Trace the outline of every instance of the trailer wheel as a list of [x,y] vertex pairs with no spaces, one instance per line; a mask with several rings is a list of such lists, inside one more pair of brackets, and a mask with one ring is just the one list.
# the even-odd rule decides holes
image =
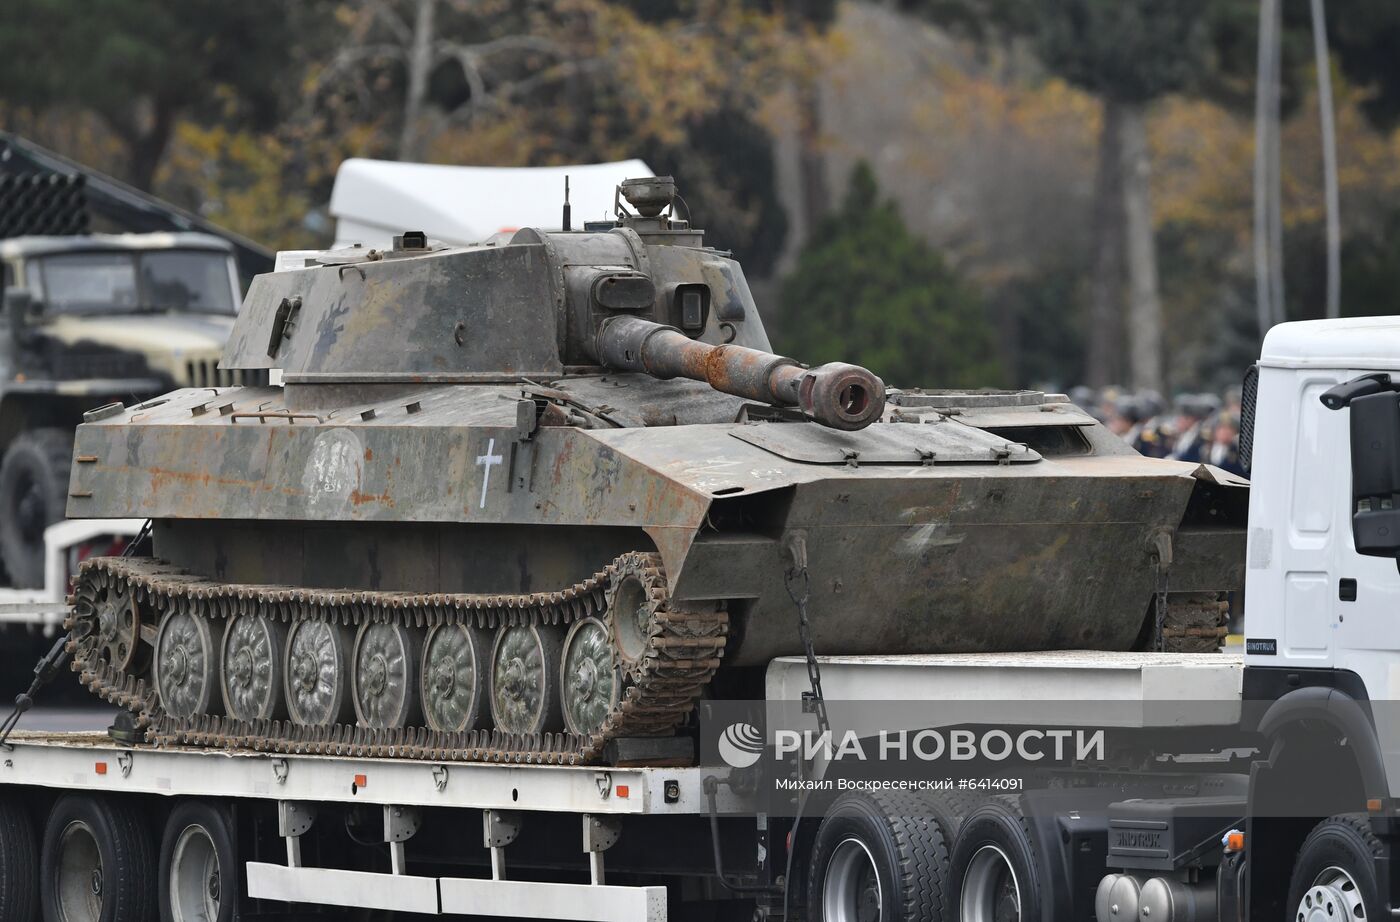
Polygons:
[[25,921],[34,919],[38,905],[39,860],[36,828],[27,810],[11,798],[0,799],[0,919]]
[[1013,798],[998,797],[988,801],[965,817],[953,848],[950,862],[951,894],[960,922],[1041,922],[1040,871],[1028,824]]
[[232,922],[238,900],[238,868],[231,817],[226,810],[201,801],[188,801],[175,808],[167,821],[162,838],[159,868],[159,902],[161,922]]
[[150,833],[138,811],[118,798],[67,794],[55,804],[46,823],[41,864],[41,894],[44,922],[145,922],[155,913],[155,859]]
[[812,853],[809,877],[809,906],[814,919],[827,922],[935,922],[946,917],[944,899],[948,854],[944,836],[926,801],[913,794],[851,793],[840,796],[833,804],[818,829]]
[[1357,922],[1379,917],[1382,906],[1374,861],[1384,851],[1365,814],[1343,814],[1326,819],[1312,830],[1299,851],[1290,883],[1288,905],[1294,908],[1292,922]]
[[54,428],[43,428],[20,434],[11,443],[0,464],[0,551],[11,580],[17,588],[40,588],[44,582],[44,528],[64,518],[67,497],[73,438],[72,431]]

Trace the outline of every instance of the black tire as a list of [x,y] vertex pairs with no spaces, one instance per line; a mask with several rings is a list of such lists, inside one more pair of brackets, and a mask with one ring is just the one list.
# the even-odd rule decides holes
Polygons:
[[[937,922],[954,917],[945,911],[945,889],[949,850],[939,824],[926,800],[912,793],[843,793],[827,812],[817,832],[809,868],[808,916],[815,922],[846,922],[870,916],[878,901],[878,922]],[[872,882],[868,870],[863,876],[848,860],[872,869],[874,892],[860,882]],[[842,887],[842,878],[849,882],[853,873],[859,882]]]
[[974,793],[934,792],[925,795],[928,807],[939,824],[950,852],[965,819],[971,813],[986,800],[985,796]]
[[[156,914],[156,857],[150,830],[137,807],[118,797],[68,794],[58,800],[50,813],[44,835],[41,860],[41,900],[44,922],[149,922]],[[82,897],[85,882],[95,885],[97,891],[89,900]],[[71,859],[66,871],[62,861],[67,850]],[[83,870],[83,859],[90,859],[92,871]]]
[[950,860],[950,915],[962,922],[1042,922],[1044,917],[1041,895],[1042,875],[1029,824],[1019,808],[1015,797],[994,797],[978,807],[965,817],[953,847]]
[[68,491],[73,435],[72,431],[55,428],[44,428],[20,434],[11,443],[0,463],[0,554],[13,585],[22,588],[41,588],[44,580],[43,529],[64,518]]
[[[1342,814],[1324,820],[1311,831],[1300,848],[1290,881],[1287,906],[1292,912],[1290,919],[1296,920],[1301,912],[1307,917],[1311,905],[1321,901],[1328,918],[1342,922],[1360,918],[1379,919],[1384,907],[1376,875],[1375,859],[1383,853],[1382,844],[1373,832],[1365,814]],[[1353,912],[1357,900],[1362,904],[1362,913]],[[1334,900],[1345,905],[1327,905]],[[1350,880],[1338,880],[1342,874]]]
[[[200,801],[186,801],[172,811],[166,823],[162,838],[159,865],[159,906],[161,922],[188,922],[192,919],[207,919],[211,922],[232,922],[237,916],[237,906],[241,892],[232,817],[226,808]],[[204,883],[204,894],[217,898],[217,912],[209,912],[213,907],[205,905],[202,910],[189,911],[196,895],[188,889],[196,883]],[[217,879],[191,879],[190,871],[202,867],[217,875]],[[200,858],[214,858],[213,868]],[[177,849],[180,850],[180,868],[176,867]]]
[[16,922],[34,922],[38,909],[39,854],[37,832],[29,812],[11,797],[0,799],[0,919]]

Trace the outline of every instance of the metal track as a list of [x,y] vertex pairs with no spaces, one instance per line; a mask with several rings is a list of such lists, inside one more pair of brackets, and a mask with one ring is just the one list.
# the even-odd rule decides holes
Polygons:
[[[75,581],[72,612],[67,620],[74,670],[93,693],[134,713],[149,742],[233,748],[282,753],[568,765],[601,761],[609,740],[668,735],[689,713],[719,665],[729,629],[725,611],[681,612],[668,610],[665,574],[658,554],[629,553],[617,558],[604,570],[562,591],[514,595],[423,594],[371,591],[331,591],[285,586],[226,584],[212,581],[151,558],[102,558],[84,562]],[[620,700],[597,734],[508,734],[493,729],[446,733],[422,726],[379,730],[344,724],[315,728],[277,719],[245,721],[208,713],[180,719],[163,711],[150,672],[156,628],[163,619],[179,612],[213,621],[257,614],[289,624],[309,620],[352,625],[380,621],[421,629],[444,623],[472,624],[485,629],[528,624],[566,627],[579,619],[595,615],[611,622],[609,607],[614,586],[633,576],[643,585],[650,615],[643,655],[618,664],[626,677]],[[127,668],[112,662],[111,625],[125,620],[100,617],[110,597],[132,606],[134,617],[126,622],[139,637],[140,652],[124,658]]]

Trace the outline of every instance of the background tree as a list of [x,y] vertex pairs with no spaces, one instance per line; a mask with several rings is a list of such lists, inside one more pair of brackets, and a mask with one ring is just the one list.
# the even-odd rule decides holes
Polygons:
[[1249,56],[1252,3],[1244,0],[1056,0],[1032,5],[1006,0],[903,0],[904,7],[982,43],[1026,43],[1048,71],[1101,100],[1093,213],[1093,264],[1087,321],[1085,375],[1091,385],[1127,380],[1137,387],[1164,389],[1163,319],[1151,196],[1151,168],[1147,128],[1148,106],[1172,93],[1210,91],[1222,97],[1231,92],[1245,99],[1239,87]]
[[176,5],[154,0],[38,0],[29,2],[0,4],[0,84],[8,101],[37,108],[70,107],[95,113],[108,125],[125,150],[124,177],[137,187],[149,191],[181,117],[197,110],[264,127],[277,119],[279,91],[293,43],[298,40],[299,18],[277,6],[225,2],[221,0],[184,0]]
[[945,263],[938,252],[908,230],[894,202],[881,199],[869,165],[862,164],[853,171],[844,201],[816,230],[800,256],[795,271],[783,281],[780,299],[781,336],[777,348],[812,364],[840,360],[864,364],[894,386],[973,387],[994,386],[1003,380],[992,329],[985,317],[981,300]]
[[1121,240],[1127,280],[1127,333],[1130,382],[1136,387],[1163,390],[1162,310],[1152,212],[1146,106],[1164,95],[1191,87],[1205,67],[1208,39],[1205,14],[1208,0],[1058,0],[1035,6],[1034,38],[1039,56],[1049,69],[1103,100],[1095,215],[1095,235],[1102,258],[1096,269],[1091,307],[1088,370],[1090,384],[1109,383],[1114,345],[1108,338],[1114,329],[1117,240]]

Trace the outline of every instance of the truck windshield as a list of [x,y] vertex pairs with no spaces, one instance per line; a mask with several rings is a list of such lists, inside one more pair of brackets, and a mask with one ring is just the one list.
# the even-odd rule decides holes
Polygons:
[[233,315],[236,311],[227,254],[205,250],[162,250],[142,252],[97,252],[54,254],[41,258],[41,296],[47,313],[97,315],[95,314],[174,311]]

